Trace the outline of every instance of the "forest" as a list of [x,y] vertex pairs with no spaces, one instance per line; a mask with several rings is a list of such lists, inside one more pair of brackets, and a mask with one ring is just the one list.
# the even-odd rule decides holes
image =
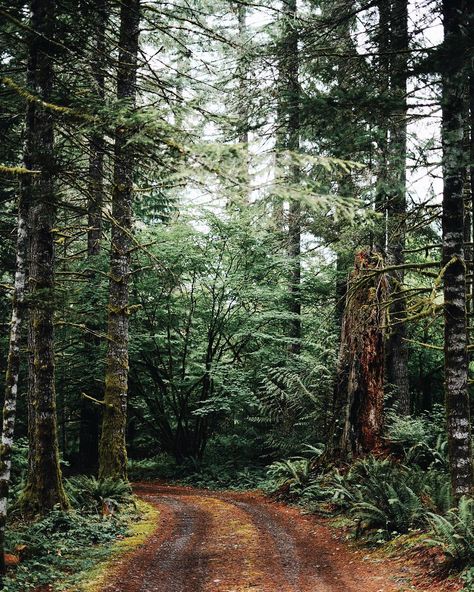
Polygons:
[[474,371],[474,5],[465,0],[0,0],[0,388],[3,404],[0,453],[0,588],[8,592],[316,592],[474,591],[474,471],[471,422]]

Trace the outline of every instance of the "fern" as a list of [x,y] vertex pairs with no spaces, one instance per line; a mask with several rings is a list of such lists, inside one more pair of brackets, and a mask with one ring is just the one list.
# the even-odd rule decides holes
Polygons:
[[289,460],[277,461],[268,467],[267,476],[276,483],[276,489],[286,484],[295,485],[302,485],[307,482],[311,468],[311,460],[307,459],[293,459]]
[[411,529],[421,526],[424,520],[425,512],[421,501],[414,491],[403,482],[392,484],[383,481],[370,502],[360,502],[355,504],[351,511],[356,517],[360,524],[366,528],[380,530],[385,537],[393,534],[406,533]]
[[[406,484],[411,481],[410,472],[406,467],[394,464],[390,459],[379,460],[373,457],[367,457],[354,465],[345,476],[337,472],[332,479],[333,502],[343,508],[348,509],[362,529],[378,529],[384,538],[388,538],[394,533],[405,533],[422,525],[425,519],[426,511],[417,487],[410,487]],[[423,489],[424,483],[419,486]]]
[[439,515],[432,513],[428,516],[431,527],[433,531],[433,537],[427,541],[429,544],[441,547],[449,559],[459,566],[472,565],[474,561],[474,498],[463,497],[460,501],[458,508],[452,509],[444,516]]
[[66,480],[66,487],[68,496],[73,506],[82,510],[94,513],[112,513],[119,509],[121,506],[132,502],[132,492],[129,484],[123,481],[110,479],[98,479],[83,475]]

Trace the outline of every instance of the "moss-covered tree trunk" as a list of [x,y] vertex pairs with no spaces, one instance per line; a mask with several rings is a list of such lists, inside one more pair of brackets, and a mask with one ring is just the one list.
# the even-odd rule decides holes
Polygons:
[[[102,429],[99,451],[99,476],[120,479],[126,479],[127,456],[125,440],[128,385],[128,337],[130,257],[132,222],[132,203],[134,160],[134,149],[132,141],[134,130],[134,124],[130,121],[117,127],[115,134],[115,149],[114,182],[112,201],[112,215],[113,219],[111,245],[108,317],[108,348],[106,364],[104,407]],[[139,0],[131,0],[121,4],[119,47],[119,59],[117,79],[117,98],[128,106],[130,117],[135,109],[138,42],[139,36],[140,4]]]
[[336,458],[345,458],[373,451],[380,445],[383,425],[384,370],[384,337],[385,311],[383,304],[386,293],[386,278],[376,270],[382,267],[382,259],[375,251],[365,250],[356,254],[355,267],[349,281],[343,318],[335,397],[337,405],[332,454]]
[[[102,209],[105,201],[104,182],[104,171],[105,141],[103,131],[99,128],[92,133],[89,139],[88,212],[87,254],[93,271],[95,265],[95,260],[101,251],[102,229]],[[93,15],[86,14],[92,22],[95,39],[91,57],[91,76],[93,83],[93,94],[98,105],[102,106],[105,98],[106,45],[105,38],[108,19],[108,0],[97,0],[93,9]],[[98,464],[98,451],[100,416],[100,411],[96,403],[82,396],[80,415],[79,453],[81,471],[87,473],[96,471]],[[94,334],[87,334],[86,352],[90,360],[100,356],[100,339]],[[86,393],[97,399],[101,398],[102,394],[98,395],[97,378],[95,371],[96,365],[92,363],[92,368],[89,372],[86,388]],[[90,323],[89,328],[97,333],[101,328]],[[97,276],[92,270],[90,273],[91,281]]]
[[[406,228],[406,165],[407,143],[407,61],[409,44],[408,35],[408,0],[393,0],[390,12],[391,44],[390,77],[390,94],[394,103],[394,107],[390,117],[389,172],[389,186],[387,190],[387,257],[389,265],[398,266],[403,265],[405,261],[404,255]],[[389,273],[389,281],[391,297],[390,316],[390,327],[386,348],[386,380],[393,401],[401,413],[410,414],[410,398],[408,374],[408,351],[406,339],[406,303],[403,292],[404,274],[402,269],[397,269]]]
[[[33,169],[41,172],[33,178],[31,185],[31,205],[29,209],[29,233],[30,237],[29,254],[29,304],[30,328],[33,363],[32,368],[33,377],[29,399],[35,421],[29,428],[29,435],[34,454],[28,473],[26,486],[22,496],[22,503],[25,510],[36,513],[45,513],[57,505],[67,508],[67,502],[63,487],[59,461],[57,433],[54,352],[54,335],[55,285],[54,266],[55,262],[54,231],[56,212],[56,200],[53,183],[55,154],[54,149],[53,115],[47,107],[36,105],[31,133],[31,164]],[[55,0],[33,0],[31,4],[32,27],[36,34],[31,36],[30,60],[34,70],[34,90],[44,103],[51,102],[53,79],[53,58],[52,53],[55,24]]]
[[443,5],[444,28],[445,34],[442,80],[442,106],[443,176],[444,182],[442,227],[443,239],[444,291],[444,346],[445,396],[447,413],[449,460],[453,495],[457,499],[471,491],[473,486],[473,475],[468,384],[467,332],[466,323],[466,267],[464,257],[464,201],[463,190],[466,165],[467,161],[464,140],[466,105],[466,71],[463,59],[463,52],[459,51],[468,28],[467,7],[465,0],[444,0]]

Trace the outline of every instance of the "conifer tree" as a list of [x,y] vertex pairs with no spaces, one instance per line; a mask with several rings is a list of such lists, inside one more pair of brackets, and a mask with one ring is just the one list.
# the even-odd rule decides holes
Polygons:
[[[282,36],[279,43],[278,83],[279,99],[277,129],[277,150],[284,149],[287,153],[284,158],[291,161],[285,168],[283,175],[288,186],[296,186],[300,176],[299,166],[295,161],[294,155],[300,148],[300,100],[299,77],[298,28],[297,1],[292,0],[284,3],[282,14]],[[288,336],[290,340],[289,345],[290,354],[299,354],[301,350],[301,339],[302,335],[301,318],[301,204],[297,197],[291,196],[288,207],[288,248],[289,270],[288,310],[290,314]]]
[[119,55],[117,78],[117,97],[127,109],[128,119],[126,123],[118,125],[115,132],[114,171],[112,202],[112,226],[108,315],[108,347],[106,365],[103,420],[99,454],[99,477],[106,478],[125,479],[127,473],[126,432],[129,356],[128,352],[129,336],[129,294],[132,215],[133,178],[135,159],[133,142],[134,130],[133,118],[136,101],[137,67],[140,15],[140,0],[131,0],[121,4],[120,16]]
[[53,114],[50,107],[54,76],[53,63],[56,6],[54,0],[33,0],[31,4],[32,26],[28,78],[33,84],[31,91],[39,100],[31,99],[35,104],[30,107],[27,120],[27,161],[32,170],[40,171],[32,177],[29,191],[31,191],[28,226],[29,244],[28,288],[31,358],[30,371],[32,375],[29,386],[29,422],[30,460],[26,486],[22,496],[22,505],[26,511],[45,513],[55,506],[67,507],[67,501],[63,487],[59,458],[57,432],[55,378],[54,343],[55,277],[54,269],[55,259],[54,230],[57,206],[54,184],[54,164],[55,160]]
[[[404,255],[406,231],[406,178],[407,128],[407,77],[408,65],[407,60],[409,47],[408,40],[408,0],[393,0],[390,9],[390,89],[389,94],[393,107],[390,114],[388,160],[388,185],[386,195],[387,221],[387,263],[391,266],[402,266],[406,260]],[[401,413],[406,414],[410,413],[410,399],[408,377],[408,352],[406,338],[406,304],[403,292],[404,275],[402,267],[389,273],[391,287],[390,324],[386,350],[387,372],[386,381],[392,391],[392,398]]]
[[449,461],[453,494],[456,499],[472,491],[473,479],[472,449],[468,384],[467,334],[466,323],[466,263],[464,257],[464,223],[465,219],[463,190],[466,162],[466,155],[464,137],[466,109],[466,66],[459,48],[466,33],[468,21],[467,3],[463,0],[443,0],[444,31],[445,35],[442,66],[442,104],[443,178],[444,182],[442,226],[443,242],[444,312],[444,351],[445,393],[448,428]]
[[[102,234],[102,209],[105,203],[105,190],[104,186],[105,178],[104,163],[106,147],[103,129],[97,127],[90,135],[88,144],[89,156],[87,212],[87,256],[90,261],[92,270],[90,276],[92,282],[96,276],[94,271],[95,261],[101,252]],[[91,22],[94,38],[92,47],[90,51],[90,79],[92,83],[92,94],[99,107],[103,108],[105,96],[105,79],[107,66],[106,45],[106,34],[109,8],[107,0],[99,0],[91,6],[86,5],[86,22]],[[97,404],[83,396],[81,400],[80,432],[79,437],[79,453],[81,469],[86,472],[97,470],[98,457],[99,423],[100,419]],[[87,335],[87,352],[93,357],[100,356],[100,340],[94,333]],[[86,387],[89,394],[98,399],[95,395],[97,388],[94,373],[91,371],[91,381]],[[98,332],[101,327],[90,326],[91,331]]]

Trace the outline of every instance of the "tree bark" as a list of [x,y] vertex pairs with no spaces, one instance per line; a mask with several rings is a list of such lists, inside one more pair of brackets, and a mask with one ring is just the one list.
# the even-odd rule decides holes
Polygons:
[[444,182],[442,227],[443,237],[444,299],[444,347],[445,395],[447,414],[449,460],[453,495],[456,500],[472,491],[473,475],[468,384],[467,332],[466,325],[466,270],[463,245],[464,221],[464,203],[463,192],[465,169],[467,160],[464,145],[466,85],[466,75],[463,54],[458,48],[468,24],[465,0],[443,0],[443,10],[445,39],[444,44],[445,55],[442,74],[442,108],[443,178]]
[[[112,214],[113,220],[111,245],[108,317],[108,349],[106,363],[104,407],[102,430],[99,452],[99,477],[104,478],[127,479],[127,457],[125,440],[128,385],[128,338],[130,254],[131,245],[133,177],[134,167],[134,148],[132,142],[135,127],[130,123],[117,127],[115,134],[115,151],[114,184],[112,199]],[[140,15],[140,0],[132,0],[121,4],[118,75],[117,80],[117,98],[128,105],[130,113],[134,111],[136,100],[137,59]]]
[[[54,145],[53,116],[47,107],[36,106],[33,123],[34,127],[31,132],[32,148],[31,155],[33,168],[41,172],[33,178],[31,186],[30,229],[29,305],[33,363],[33,391],[30,395],[30,404],[33,408],[34,424],[29,430],[34,450],[34,460],[28,474],[27,483],[22,496],[23,510],[44,514],[57,505],[64,508],[68,505],[63,487],[59,459],[57,432],[54,350],[55,279],[54,274],[55,253],[54,246],[54,227],[57,207],[53,184],[54,166]],[[50,40],[54,39],[55,17],[55,0],[33,0],[31,4],[32,26],[37,35],[32,36],[31,49],[33,56],[32,62],[36,63],[35,74],[35,88],[42,101],[50,103],[53,80],[53,60]]]
[[247,25],[247,8],[245,4],[239,3],[237,10],[240,50],[238,58],[238,70],[237,74],[239,79],[238,100],[239,135],[238,140],[242,147],[242,173],[241,177],[242,193],[242,207],[248,207],[250,200],[250,188],[249,135],[249,101],[248,60],[246,55]]
[[341,341],[338,364],[338,373],[334,400],[339,408],[334,410],[336,420],[333,437],[331,455],[335,458],[343,459],[373,451],[381,444],[383,422],[384,374],[384,337],[385,315],[383,304],[387,289],[385,276],[379,274],[375,271],[382,266],[382,259],[375,251],[365,250],[358,253],[355,258],[355,268],[350,278],[343,319]]
[[[105,146],[104,133],[99,129],[92,133],[89,142],[88,226],[87,245],[87,256],[91,262],[100,254],[102,237],[102,208],[105,200],[104,183],[104,166]],[[79,453],[81,471],[88,473],[97,471],[98,462],[98,451],[100,416],[100,412],[96,404],[82,396],[80,416]],[[105,80],[106,56],[105,35],[108,18],[108,0],[97,0],[93,10],[92,20],[95,37],[95,45],[91,59],[91,71],[94,84],[94,94],[99,104],[103,104],[105,96]],[[91,334],[87,337],[86,350],[89,357],[97,357],[100,353],[100,339]],[[87,385],[87,392],[97,398],[96,394],[97,388],[93,370]],[[96,326],[89,326],[94,330],[101,330]],[[96,275],[91,272],[91,282]]]
[[249,206],[250,198],[250,187],[249,134],[249,108],[250,100],[249,96],[248,63],[248,58],[246,54],[247,32],[247,8],[245,4],[232,2],[231,4],[237,18],[238,32],[238,44],[237,59],[235,77],[237,81],[237,86],[235,94],[236,101],[235,110],[236,119],[237,119],[235,128],[237,141],[240,145],[239,160],[239,170],[236,176],[239,184],[238,194],[230,197],[227,205],[235,211],[239,211]]
[[[389,265],[403,265],[405,261],[404,255],[406,228],[406,166],[407,144],[407,59],[409,42],[408,37],[408,0],[393,0],[391,10],[391,96],[396,104],[390,118],[390,142],[389,146],[390,188],[387,198],[387,259]],[[386,361],[387,383],[393,401],[398,411],[405,415],[410,413],[410,398],[408,368],[408,351],[406,339],[406,303],[403,293],[404,273],[401,269],[392,271],[388,276],[392,301],[390,307],[390,330],[388,336],[386,350]]]
[[[104,166],[105,144],[104,135],[101,130],[95,130],[91,135],[89,142],[90,155],[89,160],[89,185],[88,208],[88,256],[91,257],[100,254],[102,232],[102,208],[104,201]],[[98,101],[102,106],[105,96],[105,62],[106,58],[105,35],[108,17],[107,0],[96,0],[93,20],[95,40],[95,45],[91,59],[91,71],[94,83],[94,93]]]
[[[10,484],[12,453],[16,415],[18,386],[19,382],[20,362],[21,329],[24,320],[27,244],[28,240],[27,229],[28,201],[25,193],[21,191],[18,210],[16,254],[16,266],[10,330],[9,348],[5,382],[5,390],[3,410],[3,418],[0,453],[0,575],[5,573],[4,551],[5,531],[7,516],[7,507]],[[0,589],[3,582],[0,577]]]
[[[387,233],[386,223],[388,179],[389,133],[387,118],[380,115],[378,124],[376,128],[376,137],[378,157],[374,207],[375,211],[380,214],[380,221],[373,231],[371,243],[374,249],[381,253],[386,253]],[[390,25],[391,21],[391,0],[379,0],[377,4],[379,15],[376,40],[378,48],[377,73],[378,92],[381,98],[388,98],[390,89],[391,45]]]
[[[298,152],[300,145],[300,108],[298,35],[296,19],[297,15],[297,0],[289,0],[285,5],[284,11],[285,25],[284,38],[285,42],[284,51],[280,65],[280,75],[284,86],[279,90],[285,94],[284,102],[283,115],[286,120],[286,150],[290,153]],[[288,335],[290,340],[289,350],[292,355],[298,355],[301,350],[302,327],[301,322],[301,204],[298,199],[292,198],[289,203],[288,224],[288,254],[290,265],[288,308],[290,314],[289,331]],[[290,183],[296,185],[300,177],[299,165],[291,163],[288,178]]]

